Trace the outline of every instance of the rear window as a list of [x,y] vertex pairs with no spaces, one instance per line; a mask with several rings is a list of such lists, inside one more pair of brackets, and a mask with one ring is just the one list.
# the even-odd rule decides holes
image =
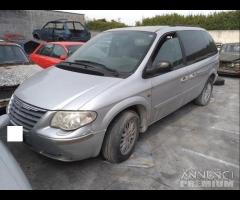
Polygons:
[[182,31],[178,32],[178,34],[183,44],[184,49],[185,51],[186,59],[188,63],[193,63],[206,58],[215,54],[218,52],[215,44],[212,38],[208,33],[204,31],[190,30],[185,30],[187,31]]
[[3,45],[1,46],[0,47],[0,64],[13,63],[24,63],[29,62],[23,51],[20,47],[8,45]]
[[68,56],[72,55],[76,50],[82,46],[83,45],[75,45],[71,46],[67,46],[68,54]]

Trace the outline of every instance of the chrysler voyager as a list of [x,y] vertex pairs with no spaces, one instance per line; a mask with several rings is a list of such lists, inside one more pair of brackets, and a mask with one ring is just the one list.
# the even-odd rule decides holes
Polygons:
[[217,49],[212,37],[203,28],[173,26],[150,26],[148,27],[132,27],[109,30],[98,35],[86,43],[64,62],[41,72],[27,80],[16,90],[11,99],[7,111],[12,125],[23,126],[24,134],[24,142],[32,149],[41,154],[58,160],[67,161],[79,160],[97,156],[101,153],[104,159],[116,163],[126,160],[132,154],[140,132],[145,132],[150,125],[164,117],[193,100],[197,105],[206,106],[210,100],[214,83],[217,77],[217,71],[219,64],[219,57]]

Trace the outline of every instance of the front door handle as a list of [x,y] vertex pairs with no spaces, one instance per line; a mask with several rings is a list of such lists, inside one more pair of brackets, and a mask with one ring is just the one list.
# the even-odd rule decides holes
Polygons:
[[185,76],[181,78],[181,82],[185,82],[189,79],[188,76]]

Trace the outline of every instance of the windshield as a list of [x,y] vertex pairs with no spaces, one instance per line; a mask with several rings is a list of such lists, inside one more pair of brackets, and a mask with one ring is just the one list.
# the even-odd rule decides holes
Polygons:
[[73,54],[76,50],[82,46],[83,45],[71,45],[73,46],[68,46],[66,47],[68,51],[68,54],[69,56]]
[[93,63],[97,63],[109,69],[116,71],[120,73],[129,73],[134,71],[138,66],[142,60],[145,56],[156,36],[156,33],[137,31],[113,31],[111,32],[105,32],[95,37],[85,44],[80,48],[67,60],[68,62],[85,61]]
[[18,46],[6,45],[1,45],[0,48],[0,64],[17,63],[15,64],[23,63],[27,63],[29,62],[27,58],[21,48],[17,47]]
[[226,45],[222,45],[221,52],[224,53],[238,53],[239,55],[240,51],[240,44],[224,44]]

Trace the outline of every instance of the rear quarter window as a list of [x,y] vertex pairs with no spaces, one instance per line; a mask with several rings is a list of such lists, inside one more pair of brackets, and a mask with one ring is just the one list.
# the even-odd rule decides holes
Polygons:
[[84,30],[84,28],[80,23],[76,22],[74,22],[74,26],[75,30]]
[[185,31],[179,31],[178,34],[182,42],[184,49],[187,63],[189,64],[194,63],[201,60],[211,56],[217,53],[217,48],[212,38],[208,32],[197,30],[187,30]]

